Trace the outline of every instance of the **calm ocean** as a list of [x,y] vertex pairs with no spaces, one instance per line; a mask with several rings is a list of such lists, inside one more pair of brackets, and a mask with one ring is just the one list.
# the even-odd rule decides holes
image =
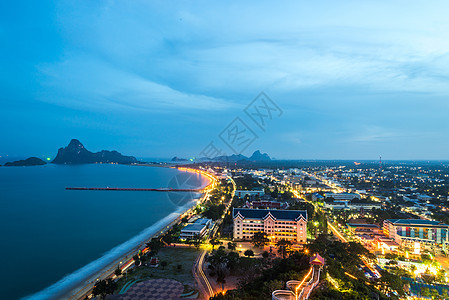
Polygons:
[[[193,198],[201,196],[193,193],[185,199],[183,194],[177,199],[169,198],[166,192],[68,191],[64,187],[128,187],[147,188],[172,187],[173,179],[182,173],[174,169],[139,166],[109,165],[87,165],[65,166],[48,164],[44,166],[26,167],[0,167],[0,236],[1,240],[0,255],[2,259],[0,275],[0,299],[18,299],[32,294],[37,299],[45,299],[62,293],[82,278],[87,276],[109,260],[115,258],[134,245],[144,236],[150,235],[158,230],[162,223],[184,207],[193,204]],[[207,179],[199,176],[195,179],[198,186],[207,184]]]

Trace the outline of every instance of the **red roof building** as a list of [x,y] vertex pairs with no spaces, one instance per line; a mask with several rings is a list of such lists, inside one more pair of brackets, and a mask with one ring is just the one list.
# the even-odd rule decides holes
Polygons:
[[309,262],[310,264],[315,265],[323,266],[325,263],[324,257],[323,259],[318,253],[312,257],[311,258]]

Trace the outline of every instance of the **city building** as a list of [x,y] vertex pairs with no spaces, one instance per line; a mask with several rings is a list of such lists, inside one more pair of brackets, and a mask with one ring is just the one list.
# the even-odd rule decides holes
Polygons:
[[187,240],[192,239],[197,236],[201,238],[203,237],[207,230],[212,225],[212,221],[211,219],[199,218],[201,219],[197,219],[194,223],[190,223],[185,226],[181,231],[179,238],[182,240]]
[[374,224],[358,223],[348,223],[346,224],[349,230],[352,234],[363,234],[374,235],[381,234],[381,230],[379,226]]
[[324,208],[330,209],[333,210],[358,210],[356,211],[364,210],[381,209],[383,204],[379,203],[352,203],[348,200],[336,200],[332,202],[324,202]]
[[287,209],[289,206],[287,202],[271,201],[261,200],[257,200],[255,201],[246,201],[245,206],[247,208],[258,208],[277,209]]
[[388,238],[377,238],[376,241],[377,245],[377,249],[382,250],[382,253],[397,252],[399,247],[399,244],[393,240]]
[[236,190],[234,194],[240,198],[244,198],[246,195],[251,196],[261,196],[265,194],[263,188],[259,188],[261,189],[245,190]]
[[325,198],[332,198],[335,200],[346,200],[361,199],[361,197],[359,194],[353,193],[325,193]]
[[247,240],[251,239],[255,232],[265,232],[273,242],[274,241],[284,239],[292,241],[294,243],[305,243],[307,240],[307,211],[287,210],[253,209],[234,208],[233,213],[234,227],[233,231],[235,240]]
[[383,230],[385,235],[391,238],[402,247],[413,249],[417,252],[422,248],[430,248],[436,246],[440,246],[445,247],[448,242],[448,235],[449,225],[435,221],[420,219],[386,219],[383,224]]
[[312,201],[323,201],[324,199],[324,198],[321,194],[317,193],[313,193],[312,196]]

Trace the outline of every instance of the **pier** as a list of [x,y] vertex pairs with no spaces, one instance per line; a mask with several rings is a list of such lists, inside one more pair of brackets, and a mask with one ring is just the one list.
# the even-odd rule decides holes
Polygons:
[[204,190],[202,189],[184,189],[162,188],[125,188],[105,187],[66,187],[66,190],[84,190],[105,191],[147,191],[168,192],[201,192]]

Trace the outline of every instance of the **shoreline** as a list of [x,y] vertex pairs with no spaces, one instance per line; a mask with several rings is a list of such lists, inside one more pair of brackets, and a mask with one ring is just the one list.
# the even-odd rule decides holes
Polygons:
[[[216,179],[213,175],[201,170],[184,168],[179,168],[171,166],[166,167],[195,174],[200,174],[207,178],[208,184],[201,188],[202,192],[199,198],[192,199],[192,203],[184,205],[157,222],[141,231],[140,233],[108,251],[103,256],[76,270],[50,286],[36,293],[22,298],[27,300],[44,299],[72,299],[70,300],[84,299],[91,291],[96,281],[114,277],[114,272],[118,265],[124,266],[123,271],[134,265],[133,256],[138,250],[143,249],[145,244],[153,238],[161,235],[178,223],[186,214],[190,214],[194,208],[206,198],[209,188],[214,185]],[[126,251],[118,255],[114,252],[120,252]]]

